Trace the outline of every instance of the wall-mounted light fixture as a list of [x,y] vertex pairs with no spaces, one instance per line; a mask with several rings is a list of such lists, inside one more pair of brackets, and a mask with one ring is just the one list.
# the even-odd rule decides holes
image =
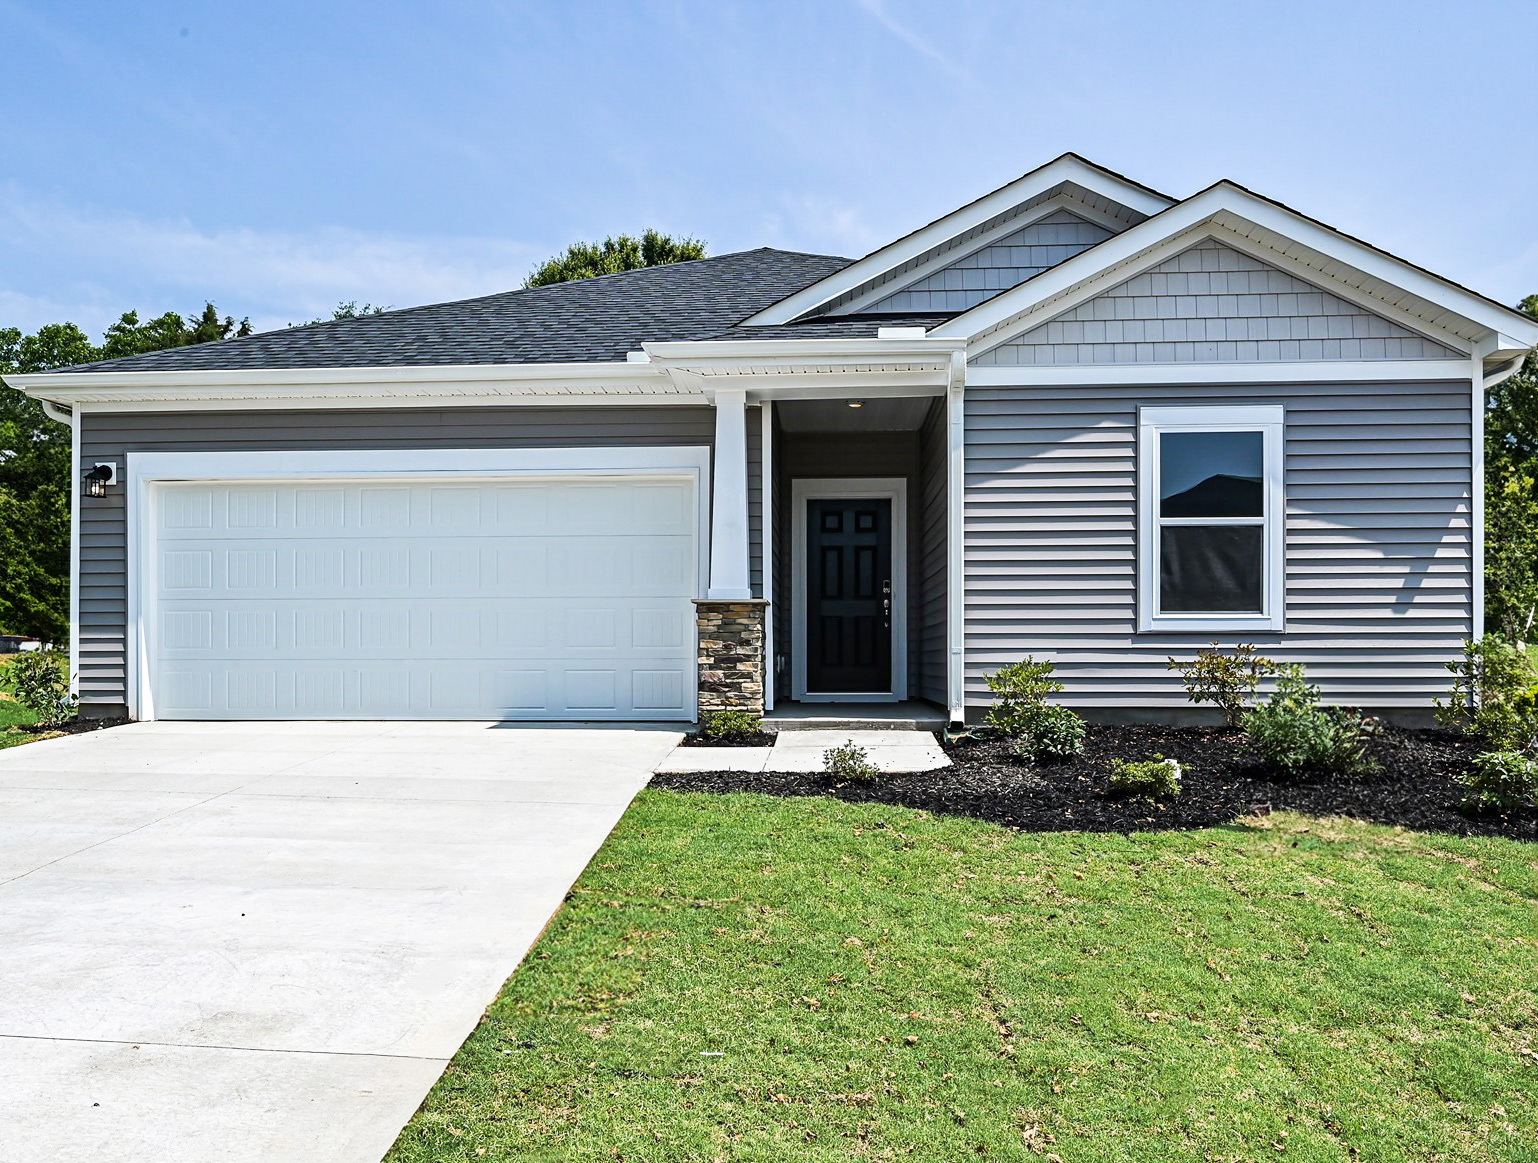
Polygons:
[[117,476],[116,463],[97,463],[83,475],[86,495],[95,498],[99,498],[105,496],[107,485],[116,483]]
[[854,409],[858,409],[864,406],[864,400],[848,400],[846,402],[848,407]]

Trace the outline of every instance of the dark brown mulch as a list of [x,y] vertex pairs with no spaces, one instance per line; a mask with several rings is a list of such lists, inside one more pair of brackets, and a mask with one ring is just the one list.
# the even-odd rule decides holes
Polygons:
[[[821,774],[718,772],[657,775],[652,787],[711,793],[754,792],[785,796],[829,795],[848,802],[879,803],[982,819],[1029,831],[1123,832],[1197,828],[1224,824],[1260,812],[1287,809],[1315,815],[1339,815],[1422,831],[1538,840],[1538,812],[1502,816],[1469,816],[1459,809],[1463,793],[1452,777],[1470,763],[1478,748],[1458,734],[1385,727],[1373,748],[1383,772],[1364,778],[1280,779],[1256,765],[1239,735],[1212,729],[1145,726],[1090,727],[1083,756],[1061,764],[1026,764],[1015,760],[1006,741],[961,742],[946,748],[956,766],[928,773],[883,777],[870,783],[838,783]],[[1107,765],[1110,759],[1147,759],[1157,753],[1178,760],[1184,769],[1182,794],[1157,802],[1111,795]]]
[[85,733],[126,724],[132,721],[125,717],[115,718],[98,718],[84,719],[76,717],[56,727],[44,728],[33,726],[16,726],[10,729],[22,734],[51,735],[58,733],[70,735]]
[[759,731],[751,734],[743,734],[727,737],[707,737],[696,732],[686,734],[680,745],[686,747],[753,747],[770,746],[774,744],[776,737],[773,732]]

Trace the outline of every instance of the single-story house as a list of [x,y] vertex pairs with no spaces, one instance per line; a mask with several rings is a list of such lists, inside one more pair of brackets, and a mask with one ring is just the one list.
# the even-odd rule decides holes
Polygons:
[[1533,319],[1227,180],[1178,200],[1069,153],[858,260],[765,249],[8,378],[74,428],[73,651],[84,713],[152,718],[454,718],[693,720],[700,709],[923,699],[958,720],[987,703],[986,674],[1027,654],[1055,661],[1068,705],[1101,715],[1175,714],[1188,705],[1168,662],[1211,642],[1255,641],[1271,658],[1304,663],[1330,699],[1386,711],[1424,709],[1448,682],[1444,665],[1482,625],[1482,396],[1538,343]]

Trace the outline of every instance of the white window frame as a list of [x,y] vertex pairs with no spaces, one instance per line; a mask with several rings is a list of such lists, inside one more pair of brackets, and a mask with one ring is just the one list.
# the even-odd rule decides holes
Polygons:
[[[1138,483],[1138,627],[1140,632],[1282,632],[1285,627],[1285,572],[1284,407],[1280,405],[1231,405],[1227,406],[1163,406],[1139,408]],[[1166,523],[1206,526],[1256,524],[1253,518],[1161,518],[1159,511],[1160,475],[1160,435],[1167,432],[1260,432],[1263,437],[1263,516],[1262,611],[1258,613],[1185,612],[1165,613],[1159,609],[1161,529]]]

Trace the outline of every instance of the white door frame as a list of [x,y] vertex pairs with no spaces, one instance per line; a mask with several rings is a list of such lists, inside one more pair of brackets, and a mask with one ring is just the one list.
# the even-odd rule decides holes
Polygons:
[[[157,527],[157,484],[200,481],[259,481],[481,479],[599,477],[682,477],[692,480],[696,561],[694,598],[702,597],[708,586],[710,528],[705,493],[709,480],[709,449],[699,447],[369,450],[285,452],[249,451],[126,454],[127,557],[126,698],[129,717],[142,721],[155,719],[152,666],[155,656],[154,619],[149,616],[156,603]],[[694,685],[697,697],[699,675],[695,667]]]
[[[900,477],[884,478],[797,478],[792,480],[792,689],[795,699],[811,702],[901,702],[907,698],[907,617],[908,613],[907,502],[907,480]],[[806,524],[807,502],[813,499],[889,499],[891,503],[892,577],[891,658],[892,685],[889,691],[855,692],[810,692],[807,688],[807,531]]]

